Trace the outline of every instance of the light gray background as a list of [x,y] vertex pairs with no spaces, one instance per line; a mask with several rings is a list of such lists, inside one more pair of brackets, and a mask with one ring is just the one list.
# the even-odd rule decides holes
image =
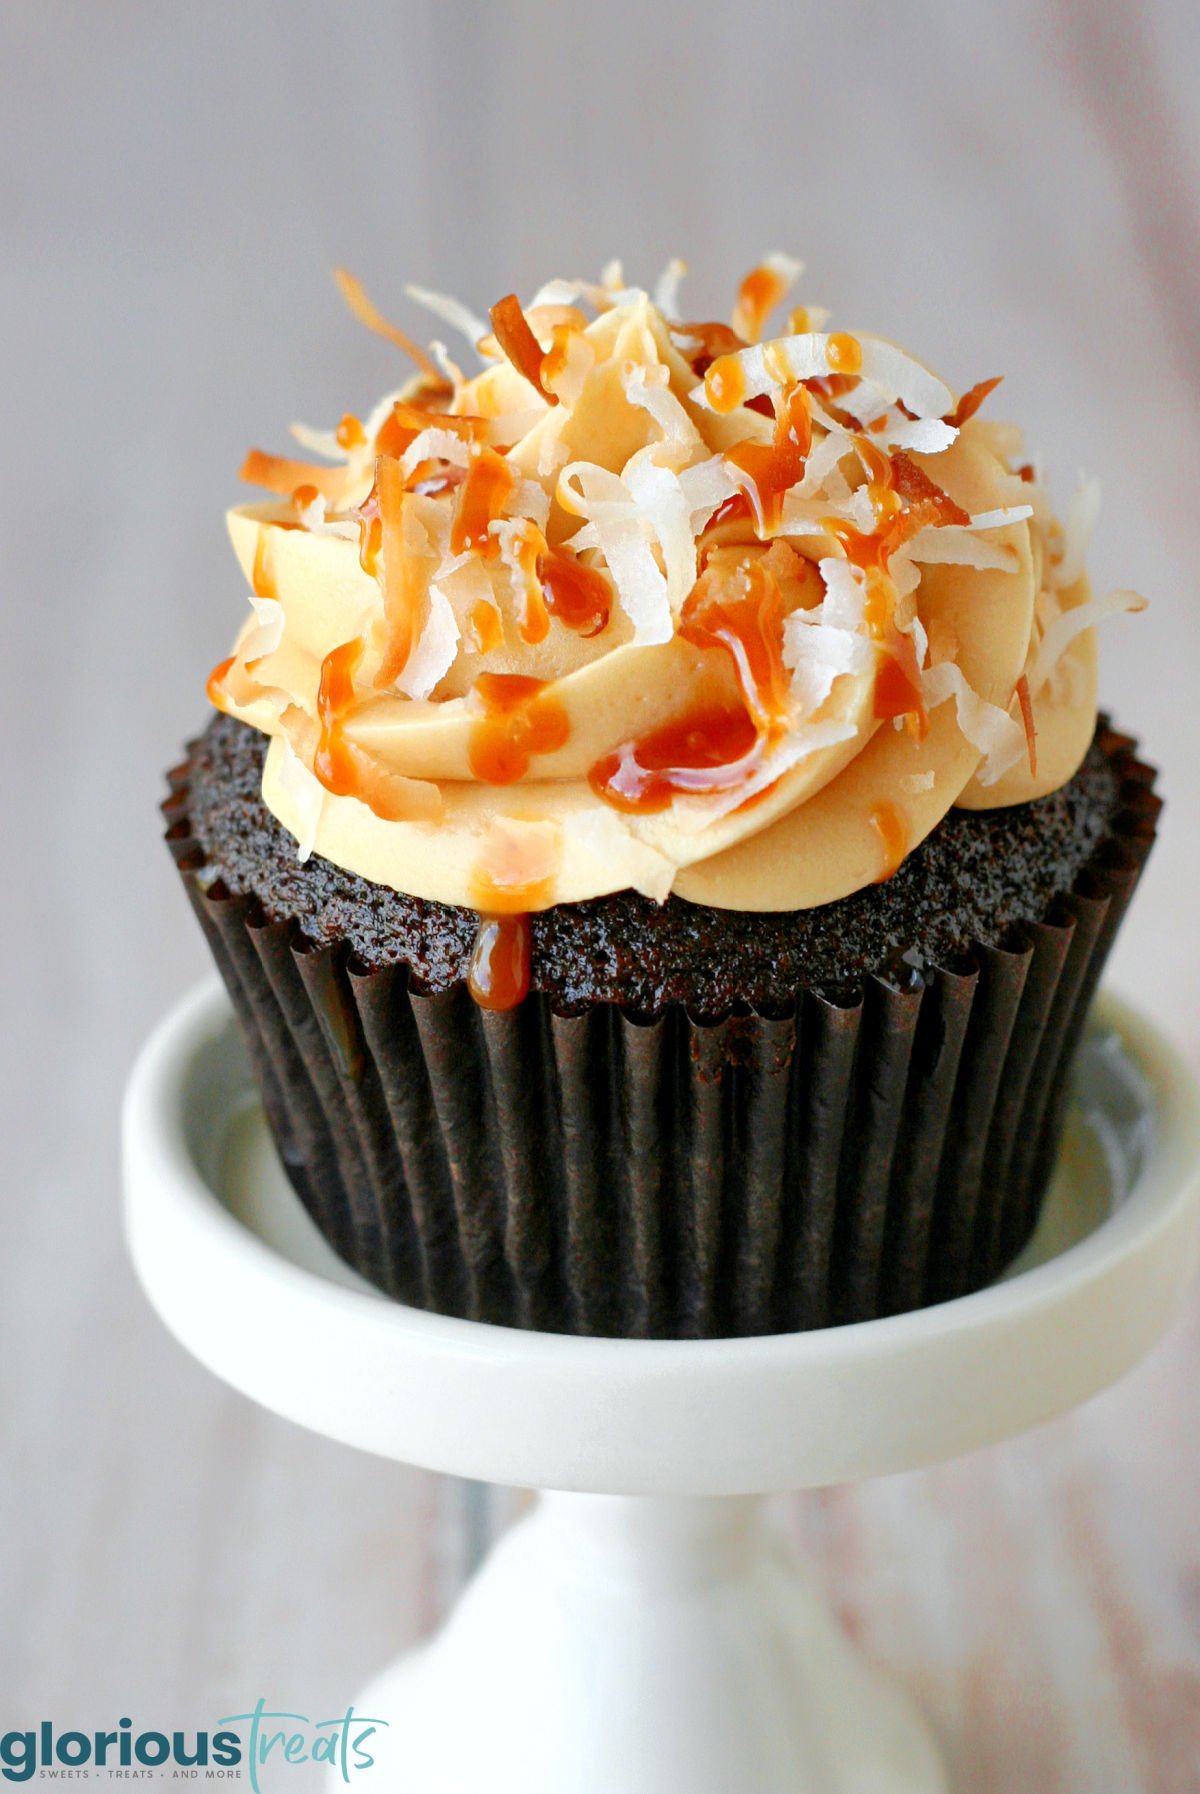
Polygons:
[[[347,262],[401,323],[422,323],[400,294],[406,278],[454,292],[474,306],[622,254],[630,277],[649,282],[671,252],[690,259],[689,312],[723,314],[738,276],[772,245],[807,257],[805,296],[914,347],[959,386],[1005,372],[993,412],[1023,420],[1068,493],[1081,463],[1101,477],[1107,499],[1091,562],[1098,584],[1137,584],[1154,608],[1106,634],[1103,692],[1167,772],[1168,824],[1115,965],[1200,1059],[1200,979],[1196,951],[1200,618],[1194,585],[1200,456],[1200,135],[1194,105],[1200,34],[1191,5],[979,3],[879,5],[663,4],[23,4],[0,6],[0,456],[3,593],[4,1128],[0,1726],[110,1722],[118,1711],[191,1725],[258,1694],[334,1711],[379,1657],[433,1621],[502,1506],[334,1447],[260,1414],[191,1365],[147,1314],[122,1257],[117,1214],[116,1105],[126,1066],[149,1024],[207,965],[157,832],[161,771],[205,713],[201,683],[240,621],[245,597],[221,524],[245,446],[284,447],[288,421],[334,422],[395,380],[396,358],[343,313],[327,271]],[[934,1714],[972,1790],[1185,1790],[1200,1777],[1200,1579],[1195,1315],[1139,1374],[1080,1418],[944,1471],[790,1504],[784,1518],[811,1544],[830,1592],[869,1648],[896,1664]]]

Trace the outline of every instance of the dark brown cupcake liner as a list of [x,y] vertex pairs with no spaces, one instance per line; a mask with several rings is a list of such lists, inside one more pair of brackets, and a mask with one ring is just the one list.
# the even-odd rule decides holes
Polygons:
[[536,992],[508,1014],[481,1010],[461,985],[438,995],[422,992],[403,966],[364,971],[342,947],[312,947],[292,922],[267,921],[254,900],[228,892],[190,832],[186,765],[171,776],[167,838],[239,1019],[282,1163],[314,1221],[344,1259],[396,1299],[449,1314],[540,1330],[640,1337],[704,1337],[798,1330],[874,1317],[961,1295],[992,1281],[1030,1237],[1061,1138],[1073,1055],[1108,952],[1152,844],[1161,803],[1133,742],[1102,724],[1098,740],[1120,776],[1120,806],[1109,833],[1069,892],[1002,945],[975,944],[951,965],[897,966],[838,1003],[807,988],[786,1013],[696,1018],[676,1004],[649,1018],[603,1003],[565,1014]]

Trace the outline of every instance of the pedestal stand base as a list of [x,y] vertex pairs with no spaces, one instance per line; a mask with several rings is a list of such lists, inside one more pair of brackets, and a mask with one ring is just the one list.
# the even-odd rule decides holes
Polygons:
[[379,1675],[355,1701],[356,1712],[389,1722],[372,1741],[382,1785],[402,1794],[727,1794],[940,1794],[948,1786],[932,1736],[906,1699],[857,1655],[753,1499],[690,1499],[549,1495],[497,1545],[438,1636]]
[[129,1085],[124,1132],[129,1243],[142,1285],[178,1339],[222,1378],[276,1412],[359,1448],[466,1477],[572,1493],[551,1495],[497,1546],[439,1636],[375,1680],[354,1706],[380,1722],[371,1785],[383,1794],[935,1794],[946,1785],[931,1738],[905,1700],[860,1660],[761,1519],[759,1494],[912,1470],[993,1443],[1068,1410],[1127,1372],[1162,1334],[1179,1308],[1200,1256],[1200,1100],[1188,1068],[1148,1020],[1112,998],[1101,999],[1078,1063],[1074,1113],[1037,1234],[1003,1281],[930,1309],[805,1334],[691,1341],[606,1339],[529,1333],[416,1311],[382,1297],[338,1260],[305,1215],[276,1158],[224,997],[211,990],[184,1001],[145,1048]]

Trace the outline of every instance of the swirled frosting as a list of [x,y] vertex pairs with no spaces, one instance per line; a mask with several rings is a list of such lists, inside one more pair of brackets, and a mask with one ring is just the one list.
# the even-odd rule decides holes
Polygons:
[[554,281],[523,308],[511,294],[483,322],[452,302],[417,293],[467,336],[483,367],[468,377],[438,344],[429,355],[386,324],[348,275],[342,286],[363,320],[417,356],[418,373],[361,420],[348,415],[333,433],[295,430],[312,462],[251,453],[242,474],[275,498],[230,512],[231,539],[253,591],[251,617],[208,686],[213,702],[271,735],[262,788],[267,806],[308,852],[402,892],[504,915],[628,889],[750,911],[813,907],[889,875],[953,805],[1015,804],[1065,783],[1083,759],[1096,720],[1094,624],[1107,612],[1141,605],[1128,591],[1092,598],[1082,561],[1095,493],[1085,487],[1060,526],[1015,431],[976,415],[995,380],[958,395],[918,361],[876,335],[825,331],[823,315],[793,309],[782,334],[762,339],[799,266],[775,255],[743,281],[730,325],[681,320],[676,263],[650,296],[610,269],[599,284]]

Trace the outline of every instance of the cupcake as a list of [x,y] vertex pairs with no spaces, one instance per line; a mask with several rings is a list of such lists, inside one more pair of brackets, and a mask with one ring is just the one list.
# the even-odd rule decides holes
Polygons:
[[207,685],[217,714],[170,776],[167,838],[238,1015],[282,1164],[312,1217],[339,1254],[396,1300],[495,1323],[577,1333],[690,1337],[788,1331],[872,1317],[965,1293],[996,1277],[1033,1229],[1060,1138],[1072,1059],[1098,976],[1155,834],[1153,775],[1096,709],[1096,624],[1143,602],[1128,590],[1093,596],[1083,564],[1096,493],[1084,485],[1060,525],[1016,429],[987,418],[995,378],[957,394],[907,352],[797,306],[769,333],[800,269],[772,255],[741,284],[730,324],[681,318],[678,262],[648,294],[609,268],[599,282],[552,280],[525,307],[511,294],[479,320],[456,302],[410,290],[467,340],[478,371],[410,342],[341,274],[352,309],[415,364],[406,384],[330,432],[295,427],[300,459],[252,451],[241,474],[268,498],[229,513],[232,543],[252,591],[248,622]]

